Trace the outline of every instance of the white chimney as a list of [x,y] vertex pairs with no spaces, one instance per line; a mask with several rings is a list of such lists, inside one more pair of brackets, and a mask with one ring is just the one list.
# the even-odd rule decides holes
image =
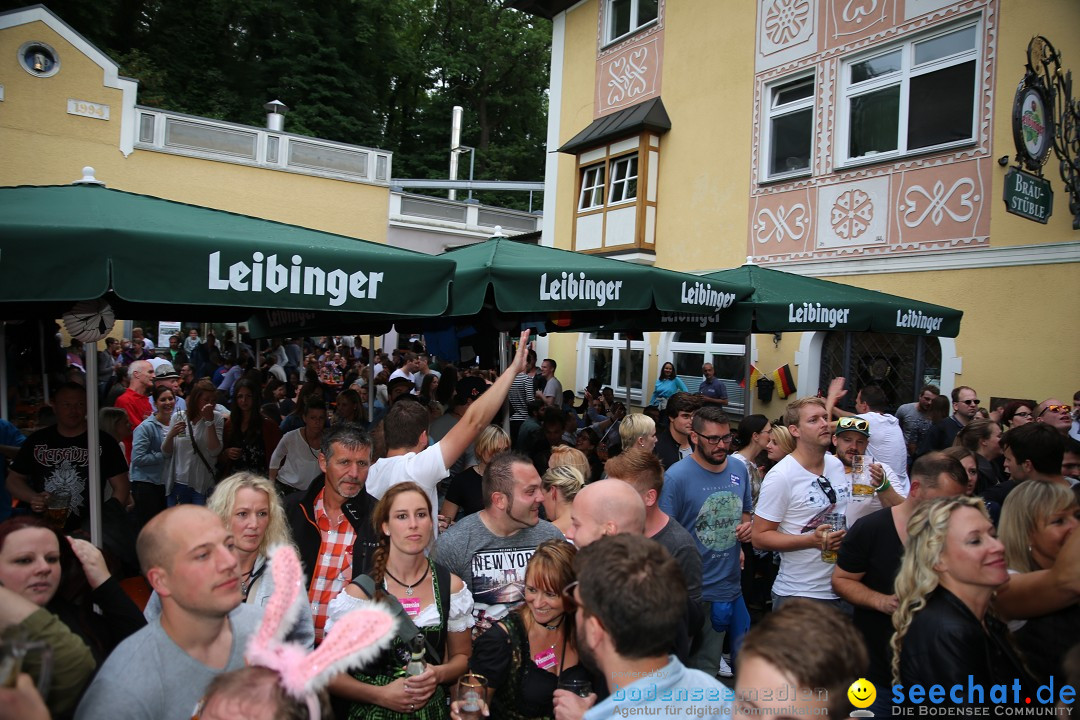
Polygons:
[[283,132],[284,115],[290,110],[285,104],[278,100],[274,100],[264,105],[264,108],[267,112],[267,129],[278,132]]

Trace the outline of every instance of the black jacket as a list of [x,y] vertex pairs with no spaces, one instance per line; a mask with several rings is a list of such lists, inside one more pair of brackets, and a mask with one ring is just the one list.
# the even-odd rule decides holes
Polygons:
[[[290,494],[284,500],[286,516],[305,572],[310,581],[313,574],[322,540],[320,531],[315,521],[314,503],[325,482],[324,475],[320,474],[307,490]],[[353,552],[352,577],[370,571],[373,554],[379,539],[372,525],[372,516],[377,500],[365,491],[345,503],[343,509],[356,534]]]
[[[933,685],[942,685],[947,693],[941,706],[950,707],[994,706],[990,691],[994,684],[1008,685],[1008,704],[1013,705],[1013,681],[1019,679],[1021,687],[1020,704],[1026,696],[1034,698],[1034,686],[1009,638],[1007,627],[993,616],[986,616],[986,629],[963,602],[945,588],[939,587],[928,599],[925,607],[915,614],[901,647],[900,674],[905,696],[912,685],[921,684],[925,690]],[[962,702],[956,704],[948,693],[953,685],[961,685]],[[982,698],[977,693],[968,701],[969,674],[972,685],[983,687]]]

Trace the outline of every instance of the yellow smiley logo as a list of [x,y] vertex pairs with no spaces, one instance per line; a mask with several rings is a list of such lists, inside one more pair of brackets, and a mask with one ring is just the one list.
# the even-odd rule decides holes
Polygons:
[[874,685],[864,678],[860,678],[849,687],[847,695],[849,700],[854,707],[862,709],[869,707],[876,700],[876,689]]

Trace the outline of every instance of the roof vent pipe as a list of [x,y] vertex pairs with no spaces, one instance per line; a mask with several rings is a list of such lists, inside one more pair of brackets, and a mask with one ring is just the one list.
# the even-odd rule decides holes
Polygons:
[[264,108],[267,112],[267,129],[278,132],[283,132],[284,115],[290,110],[285,104],[278,100],[274,100],[264,105]]

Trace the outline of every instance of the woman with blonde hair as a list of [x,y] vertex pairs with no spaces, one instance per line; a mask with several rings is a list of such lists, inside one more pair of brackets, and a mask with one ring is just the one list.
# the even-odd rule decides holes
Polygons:
[[992,704],[988,689],[1005,678],[1016,679],[1030,696],[1030,680],[1020,659],[1008,639],[1008,629],[995,615],[990,606],[996,589],[1008,580],[1004,547],[996,535],[982,500],[960,496],[926,501],[915,510],[907,525],[909,538],[895,584],[898,606],[893,615],[893,682],[909,688],[916,684],[967,687],[980,684],[987,694],[979,699],[965,697],[959,702],[949,695],[943,705],[951,707]]
[[490,459],[500,452],[510,449],[510,438],[500,426],[489,425],[478,436],[474,445],[477,464],[465,469],[451,478],[439,514],[440,533],[445,530],[457,519],[459,510],[463,516],[477,512],[485,507],[482,488],[482,478]]
[[626,415],[617,427],[623,451],[636,447],[640,447],[651,453],[655,447],[657,440],[655,423],[653,419],[643,414],[636,413]]
[[788,428],[784,425],[780,423],[774,423],[772,426],[766,446],[766,452],[768,460],[774,465],[795,450],[796,443],[795,439],[791,434]]
[[584,484],[584,478],[580,468],[570,464],[564,465],[554,465],[542,476],[542,487],[544,496],[543,505],[547,519],[559,529],[564,535],[569,531],[571,524],[571,509],[574,499]]
[[[1000,537],[1005,547],[1005,556],[1010,574],[1018,575],[1053,569],[1066,542],[1080,526],[1080,506],[1073,491],[1064,485],[1036,480],[1023,481],[1008,495],[1003,506],[1000,523]],[[1018,646],[1037,682],[1046,684],[1051,676],[1062,676],[1062,659],[1080,635],[1080,605],[1073,599],[1056,610],[1023,620],[1010,621],[1010,629],[1014,632]]]
[[[207,500],[206,507],[220,517],[227,530],[233,535],[240,576],[240,588],[244,602],[263,608],[269,601],[274,589],[269,555],[272,548],[281,545],[293,545],[291,534],[280,498],[272,482],[264,477],[245,471],[231,475],[220,482]],[[314,646],[314,625],[305,585],[297,589],[299,614],[286,639],[309,648]],[[160,613],[160,602],[155,592],[147,606],[147,618],[151,619]]]
[[585,453],[573,447],[562,445],[553,448],[549,457],[548,468],[568,466],[575,468],[580,472],[583,482],[587,483],[596,478],[592,477],[589,460]]

